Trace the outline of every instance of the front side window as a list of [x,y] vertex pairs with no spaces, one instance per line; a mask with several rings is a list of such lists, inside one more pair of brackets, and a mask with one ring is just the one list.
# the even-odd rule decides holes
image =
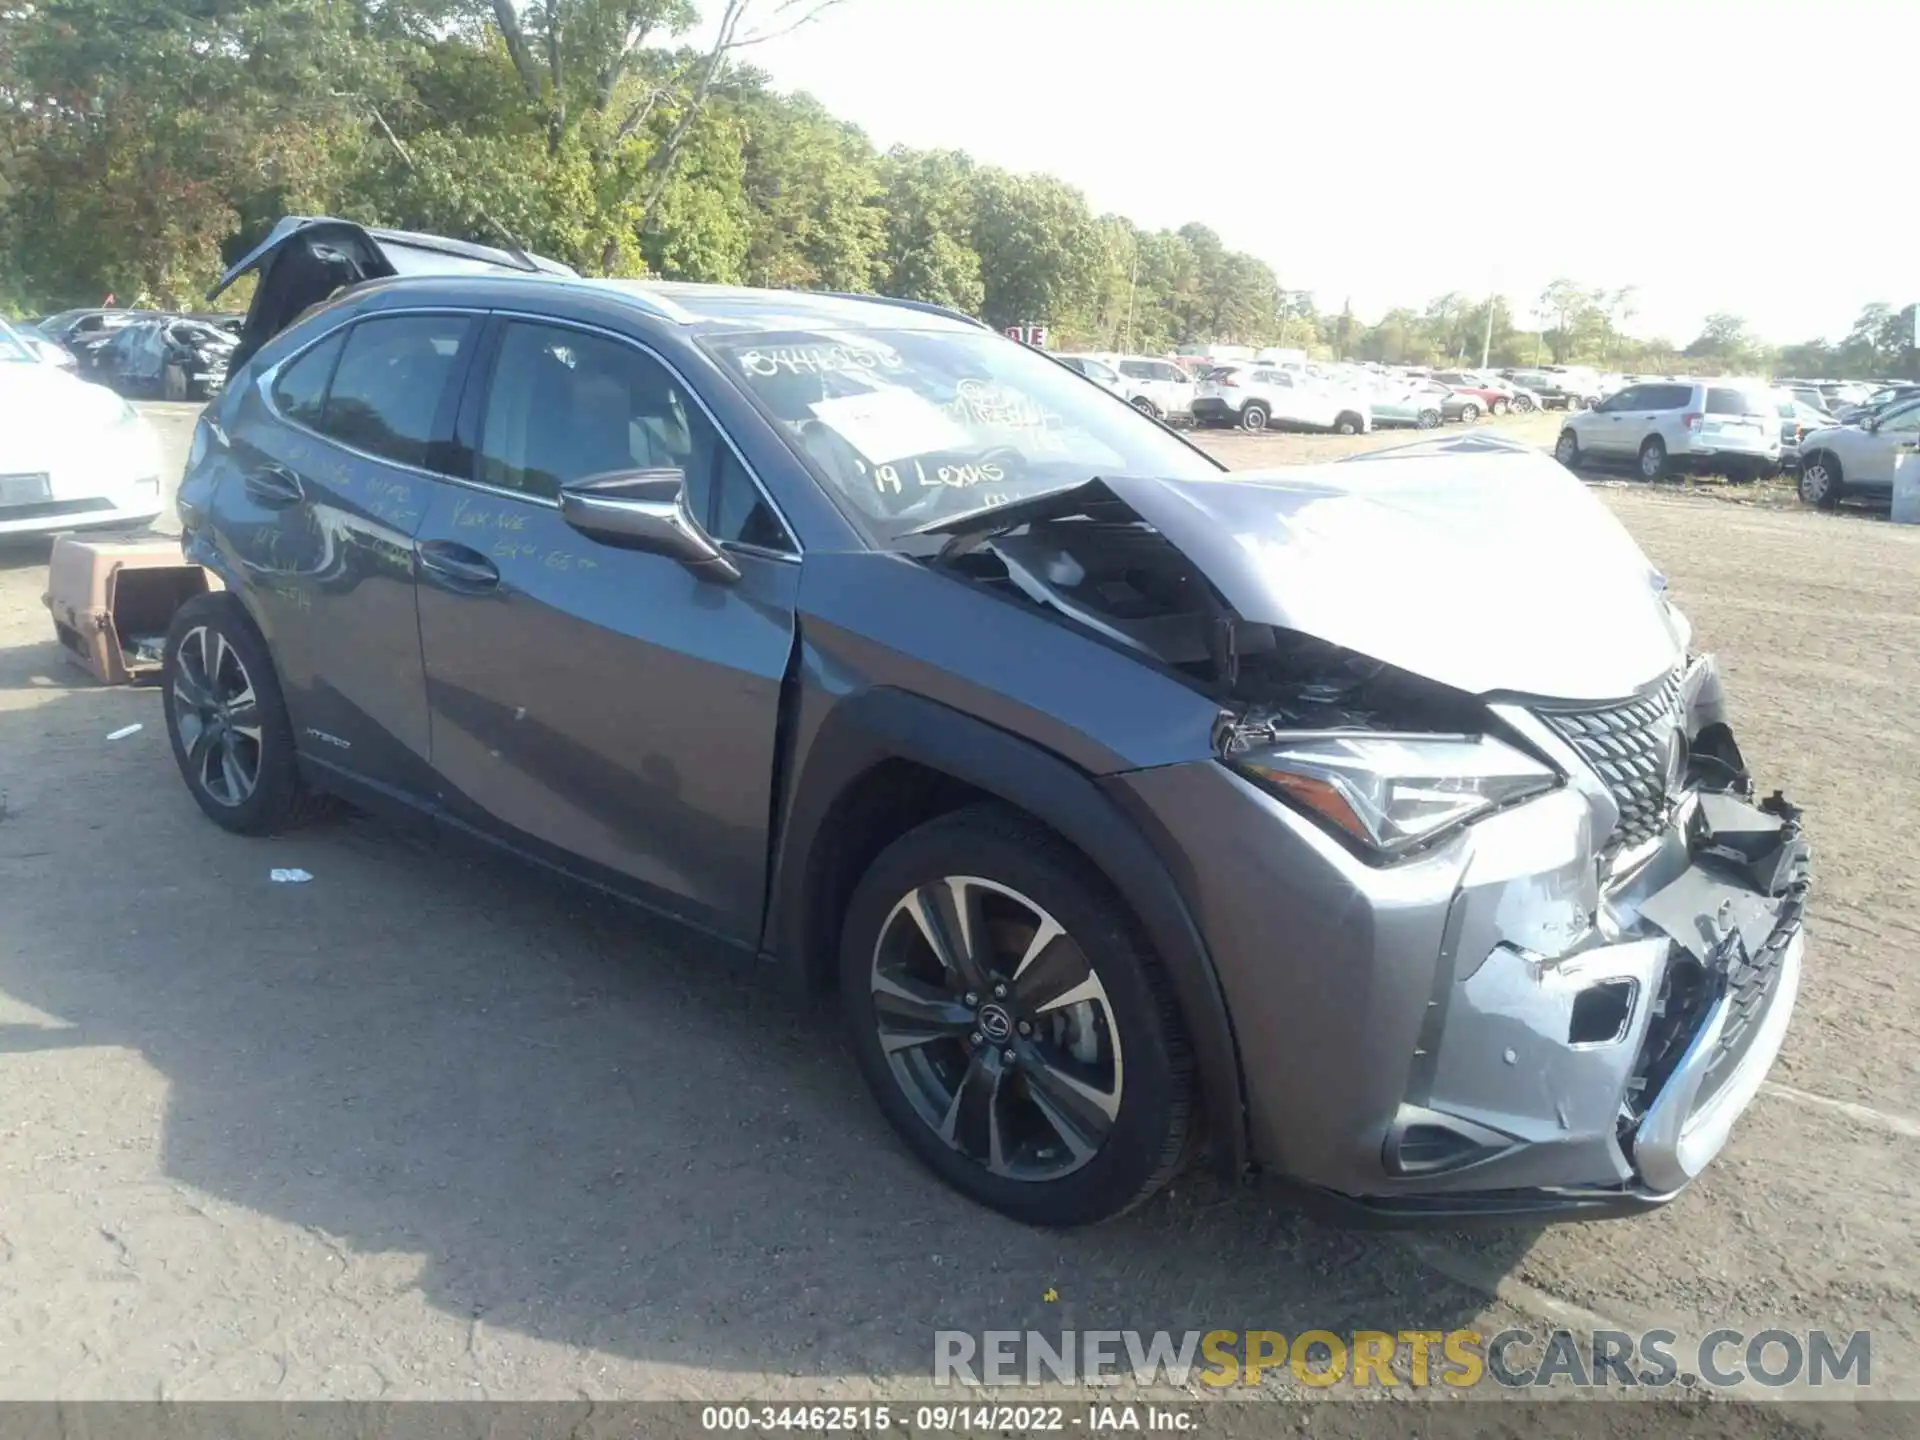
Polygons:
[[1914,405],[1887,415],[1882,421],[1879,428],[1882,433],[1911,434],[1920,431],[1920,405]]
[[316,430],[342,443],[398,463],[426,469],[440,406],[464,346],[469,342],[473,327],[470,318],[457,315],[407,315],[364,319],[349,329]]
[[717,538],[788,553],[796,549],[776,514],[700,406],[666,366],[631,343],[566,327],[515,321],[506,325],[489,385],[478,455],[478,478],[487,485],[553,500],[563,486],[592,476],[647,469],[675,469],[683,473],[689,508]]
[[1122,374],[1135,379],[1147,380],[1155,378],[1153,367],[1149,363],[1138,361],[1123,361],[1119,367]]
[[917,526],[1112,475],[1216,478],[1221,468],[1116,398],[1075,382],[1049,359],[989,331],[968,330],[788,331],[714,336],[704,342],[724,369],[736,377],[807,465],[878,543],[890,543]]

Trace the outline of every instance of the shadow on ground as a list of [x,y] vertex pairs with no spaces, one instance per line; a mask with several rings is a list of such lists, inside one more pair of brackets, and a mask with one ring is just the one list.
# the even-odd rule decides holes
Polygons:
[[[1486,1297],[1429,1271],[1390,1237],[1324,1228],[1296,1216],[1272,1190],[1193,1177],[1119,1222],[1086,1233],[1043,1233],[1008,1223],[948,1193],[903,1153],[868,1100],[827,1008],[796,1006],[735,968],[718,966],[636,913],[509,861],[472,858],[354,818],[272,842],[231,838],[201,818],[172,770],[156,693],[94,689],[63,663],[53,642],[0,651],[0,782],[13,796],[0,828],[0,887],[10,896],[0,950],[0,989],[71,1028],[6,1027],[0,1035],[0,1084],[13,1054],[77,1046],[130,1047],[167,1081],[159,1167],[180,1186],[320,1232],[345,1251],[417,1254],[425,1300],[454,1318],[620,1355],[778,1374],[925,1377],[936,1328],[1447,1329],[1480,1313]],[[1519,1230],[1476,1234],[1475,1262],[1495,1274],[1518,1263],[1533,1237]],[[270,865],[312,872],[306,885],[269,884]],[[137,718],[145,729],[121,743],[103,737]]]

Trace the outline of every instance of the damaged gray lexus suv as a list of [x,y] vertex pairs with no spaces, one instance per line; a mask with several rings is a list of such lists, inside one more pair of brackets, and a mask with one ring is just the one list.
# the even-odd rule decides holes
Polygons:
[[328,220],[286,220],[241,267],[261,272],[231,382],[200,420],[179,502],[186,551],[226,585],[182,608],[167,639],[163,692],[171,746],[195,802],[228,830],[267,834],[347,801],[480,839],[669,915],[803,988],[838,992],[859,1066],[900,1139],[952,1187],[1025,1222],[1073,1226],[1126,1210],[1202,1153],[1230,1174],[1259,1168],[1341,1215],[1386,1222],[1617,1216],[1671,1199],[1717,1154],[1781,1048],[1800,980],[1809,855],[1794,806],[1758,793],[1734,739],[1718,674],[1627,533],[1553,460],[1486,435],[1440,440],[1272,474],[1231,474],[1114,395],[956,313],[887,299],[586,279],[530,255]]

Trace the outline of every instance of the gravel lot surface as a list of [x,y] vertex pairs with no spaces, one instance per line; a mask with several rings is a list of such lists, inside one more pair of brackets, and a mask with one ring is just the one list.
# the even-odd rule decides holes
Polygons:
[[[45,544],[0,552],[0,1398],[925,1397],[935,1329],[1415,1329],[1663,1325],[1695,1338],[1719,1326],[1872,1330],[1874,1394],[1920,1399],[1920,1301],[1912,1209],[1920,1190],[1920,837],[1920,530],[1794,509],[1784,487],[1648,487],[1613,476],[1601,494],[1667,572],[1703,647],[1720,651],[1755,770],[1808,807],[1819,869],[1802,1006],[1784,1058],[1722,1159],[1686,1197],[1653,1217],[1604,1225],[1401,1237],[1330,1230],[1294,1215],[1267,1189],[1193,1179],[1111,1227],[1064,1236],[1022,1229],[954,1198],[902,1152],[867,1099],[828,1013],[798,1009],[618,907],[529,871],[407,840],[370,821],[347,821],[270,842],[227,837],[199,816],[173,771],[155,692],[99,689],[60,659],[43,607]],[[1292,463],[1403,437],[1223,436],[1202,439],[1234,466]],[[192,410],[152,406],[175,454],[184,454]],[[1556,424],[1536,416],[1509,428],[1548,445]],[[309,869],[309,885],[269,884],[273,866]]]

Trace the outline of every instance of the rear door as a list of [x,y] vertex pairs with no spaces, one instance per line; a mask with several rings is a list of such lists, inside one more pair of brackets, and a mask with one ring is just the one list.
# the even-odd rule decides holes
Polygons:
[[1715,450],[1759,454],[1767,453],[1777,442],[1778,415],[1776,406],[1763,390],[1710,385],[1706,388],[1699,432],[1700,443]]
[[272,646],[299,748],[306,756],[381,788],[416,796],[430,793],[426,702],[416,609],[413,541],[447,450],[456,397],[478,333],[479,317],[455,312],[375,314],[342,326],[271,368],[229,408],[228,436],[239,478],[219,485],[212,499],[216,532],[241,569],[249,608]]
[[[544,320],[496,319],[459,428],[472,457],[463,483],[442,486],[420,531],[420,620],[440,796],[448,815],[741,942],[756,941],[763,907],[780,695],[793,647],[800,563],[788,529],[688,383],[657,354],[629,338]],[[599,544],[565,523],[556,504],[560,486],[595,474],[659,466],[683,471],[694,508],[743,572],[732,586],[699,578],[672,558]]]

